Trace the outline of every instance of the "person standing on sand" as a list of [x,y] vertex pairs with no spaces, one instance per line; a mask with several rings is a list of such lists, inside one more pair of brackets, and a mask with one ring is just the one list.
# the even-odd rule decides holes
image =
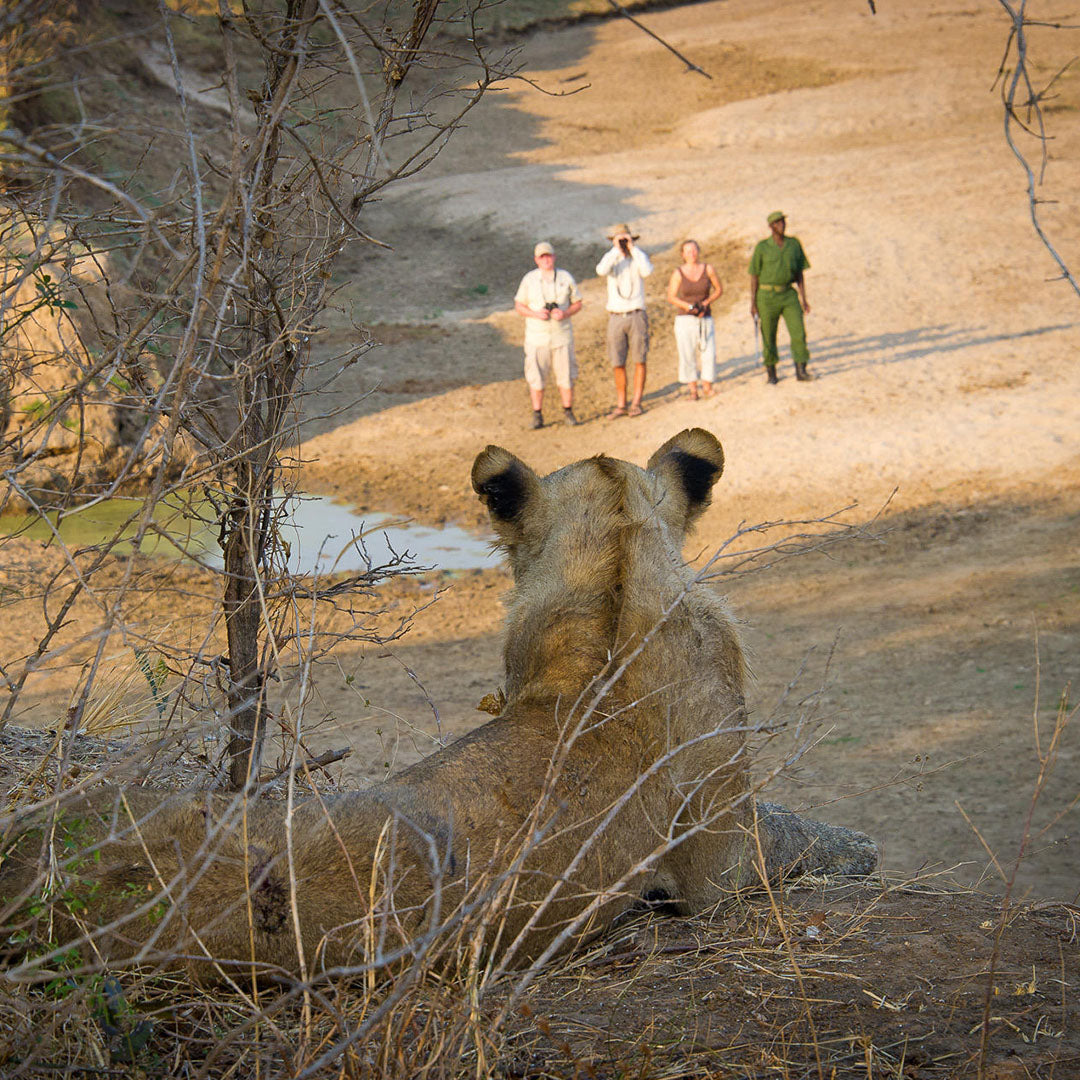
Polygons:
[[749,266],[751,288],[750,307],[752,318],[761,320],[762,358],[767,370],[767,383],[777,384],[776,364],[778,360],[777,333],[779,320],[782,315],[789,332],[797,381],[808,381],[812,378],[807,369],[809,358],[802,312],[809,314],[811,309],[806,297],[804,271],[811,266],[798,239],[786,234],[786,218],[782,211],[774,211],[767,216],[772,235],[756,244]]
[[722,296],[723,288],[713,265],[700,262],[700,248],[696,241],[689,239],[681,244],[682,266],[674,270],[669,281],[667,299],[680,312],[675,316],[674,328],[678,357],[678,381],[687,386],[691,400],[698,400],[698,380],[700,375],[701,392],[707,397],[712,396],[716,365],[715,331],[710,305]]
[[544,387],[552,370],[562,399],[564,423],[571,426],[578,423],[573,411],[573,385],[577,372],[571,318],[582,309],[582,298],[575,280],[567,271],[555,267],[555,251],[549,242],[538,242],[533,249],[536,268],[522,278],[515,296],[515,310],[525,318],[524,371],[533,410],[532,429],[544,427],[542,408]]
[[[616,393],[616,404],[608,414],[608,419],[639,416],[644,411],[641,404],[646,378],[646,361],[648,349],[648,324],[643,280],[652,273],[652,265],[645,252],[635,246],[638,235],[631,233],[629,225],[622,223],[615,226],[607,235],[613,246],[601,259],[596,268],[596,275],[607,278],[607,309],[609,316],[607,331],[607,352],[613,371]],[[630,356],[635,364],[631,399],[628,407],[627,362]]]

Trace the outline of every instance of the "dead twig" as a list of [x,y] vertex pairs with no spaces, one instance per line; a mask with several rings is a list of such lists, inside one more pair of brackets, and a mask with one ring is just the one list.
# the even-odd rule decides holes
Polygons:
[[661,37],[628,12],[617,0],[607,0],[612,8],[621,16],[625,18],[676,56],[685,64],[688,70],[699,74],[711,80],[712,76],[699,66],[690,60]]

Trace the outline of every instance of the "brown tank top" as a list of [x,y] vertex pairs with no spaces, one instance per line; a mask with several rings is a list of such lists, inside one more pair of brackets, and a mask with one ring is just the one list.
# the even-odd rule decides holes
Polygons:
[[[695,282],[687,278],[681,266],[679,268],[680,280],[676,295],[680,299],[690,304],[703,303],[711,291],[711,284],[708,273],[707,268],[703,271],[699,280]],[[711,312],[707,306],[704,313],[707,317]]]

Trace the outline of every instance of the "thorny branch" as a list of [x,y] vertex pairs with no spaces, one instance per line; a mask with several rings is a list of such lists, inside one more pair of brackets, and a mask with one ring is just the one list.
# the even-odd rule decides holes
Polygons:
[[[1011,21],[1009,36],[995,81],[1002,79],[1002,96],[1004,111],[1004,131],[1007,144],[1023,169],[1027,179],[1027,191],[1031,221],[1035,232],[1060,269],[1060,278],[1068,282],[1075,293],[1080,297],[1080,284],[1044,230],[1039,213],[1040,200],[1036,189],[1043,181],[1048,160],[1048,143],[1050,138],[1046,130],[1042,104],[1055,82],[1075,59],[1063,68],[1039,91],[1035,88],[1028,65],[1028,26],[1041,26],[1063,29],[1065,24],[1042,22],[1028,19],[1026,14],[1027,0],[1015,4],[1009,0],[998,0]],[[1014,124],[1038,141],[1041,160],[1038,176],[1014,136]],[[1015,47],[1015,66],[1010,75],[1007,69],[1007,60]],[[1027,120],[1021,120],[1018,114],[1026,110]]]
[[[180,677],[173,699],[196,713],[210,710],[234,734],[228,756],[234,786],[258,774],[259,745],[274,723],[295,746],[302,744],[305,700],[281,700],[286,686],[307,694],[305,675],[277,683],[282,667],[304,672],[342,640],[394,640],[401,628],[377,632],[356,605],[383,580],[407,570],[401,559],[359,575],[307,581],[289,573],[281,528],[298,471],[290,453],[320,387],[371,347],[363,331],[337,355],[320,338],[337,268],[358,245],[385,247],[361,222],[369,201],[389,184],[423,170],[490,86],[516,75],[513,49],[500,56],[484,45],[482,0],[453,11],[434,0],[389,9],[377,16],[347,0],[291,0],[243,7],[219,0],[216,18],[193,19],[160,0],[119,28],[107,11],[74,31],[69,0],[6,7],[0,32],[0,145],[0,196],[20,208],[6,220],[0,242],[18,255],[0,275],[4,355],[18,358],[0,382],[0,466],[7,481],[4,501],[42,519],[62,564],[47,582],[28,581],[16,592],[43,597],[43,624],[36,649],[5,663],[2,725],[18,717],[30,686],[88,653],[92,672],[139,630],[134,614],[161,592],[145,564],[124,560],[124,552],[166,543],[207,571],[215,565],[161,520],[164,507],[193,531],[217,533],[224,553],[220,613],[191,640],[155,638],[154,652]],[[65,542],[62,517],[121,498],[132,499],[118,531],[83,550]],[[131,99],[109,103],[109,81],[116,69],[137,68],[172,99],[172,112],[133,109]],[[93,675],[81,684],[74,725],[93,694]],[[80,642],[72,632],[90,607],[96,626]],[[67,430],[76,453],[69,459],[54,455]],[[113,419],[123,438],[94,426],[102,414]],[[96,576],[123,565],[104,590]],[[221,63],[204,63],[198,52],[216,49]],[[55,106],[68,94],[73,116]]]

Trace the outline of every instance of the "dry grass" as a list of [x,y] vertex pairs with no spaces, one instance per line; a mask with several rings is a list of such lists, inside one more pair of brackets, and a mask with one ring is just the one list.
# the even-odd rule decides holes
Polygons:
[[[39,963],[27,965],[21,918],[0,898],[0,948],[12,961],[0,983],[0,1076],[141,1074],[146,1076],[277,1077],[569,1078],[573,1077],[889,1078],[971,1077],[986,1080],[1033,1076],[1069,1078],[1080,1071],[1080,1033],[1076,991],[1080,961],[1080,907],[1014,899],[1015,868],[1037,836],[1026,826],[1014,860],[988,850],[1005,897],[964,889],[938,869],[906,879],[879,876],[854,883],[806,877],[741,892],[704,916],[679,920],[646,913],[620,920],[606,936],[537,972],[501,972],[479,946],[498,924],[515,879],[483,880],[437,930],[414,942],[414,954],[372,962],[379,928],[371,921],[359,966],[344,972],[314,971],[307,980],[284,974],[261,982],[237,973],[210,989],[161,966],[111,971],[88,953],[53,947],[47,936],[32,942]],[[180,745],[151,745],[128,727],[108,725],[109,740],[87,733],[83,731],[0,731],[0,774],[10,809],[49,805],[61,794],[109,778],[169,787],[207,788],[216,778],[204,755]],[[1034,812],[1073,712],[1063,694],[1049,726],[1033,713],[1033,737],[1041,767],[1030,801]],[[72,907],[61,874],[65,851],[55,852],[30,907],[46,927],[51,904]],[[83,718],[136,695],[136,669],[107,684]]]
[[[591,955],[569,963],[536,988],[509,1044],[531,1059],[527,1075],[617,1074],[657,1076],[804,1076],[915,1077],[977,1075],[982,999],[999,902],[931,878],[840,885],[802,880],[783,891],[775,905],[761,895],[747,896],[710,919],[645,921]],[[1057,1062],[1066,1077],[1080,1050],[1075,1032],[1075,1002],[1069,1001],[1063,979],[1071,955],[1075,971],[1077,911],[1062,904],[1017,910],[1006,931],[1008,959],[995,981],[988,1074],[1020,1050],[1031,1069]]]
[[[1075,1076],[1080,1065],[1076,986],[1080,964],[1080,909],[1067,904],[1011,902],[954,885],[943,871],[905,880],[883,877],[850,884],[806,877],[738,895],[705,916],[681,920],[644,913],[624,920],[591,947],[548,967],[526,986],[518,972],[495,976],[474,945],[479,930],[498,914],[498,902],[482,890],[467,917],[451,919],[406,965],[256,985],[243,977],[209,990],[178,974],[149,968],[113,972],[64,952],[32,976],[12,966],[0,985],[0,1070],[4,1076],[107,1075],[242,1077],[629,1077],[673,1080],[677,1077],[881,1078]],[[4,764],[20,776],[48,777],[47,791],[107,774],[139,743],[8,729],[3,735]],[[166,766],[140,765],[151,778],[205,785],[197,760],[177,771],[175,754]],[[21,784],[21,800],[42,798],[43,787]]]

